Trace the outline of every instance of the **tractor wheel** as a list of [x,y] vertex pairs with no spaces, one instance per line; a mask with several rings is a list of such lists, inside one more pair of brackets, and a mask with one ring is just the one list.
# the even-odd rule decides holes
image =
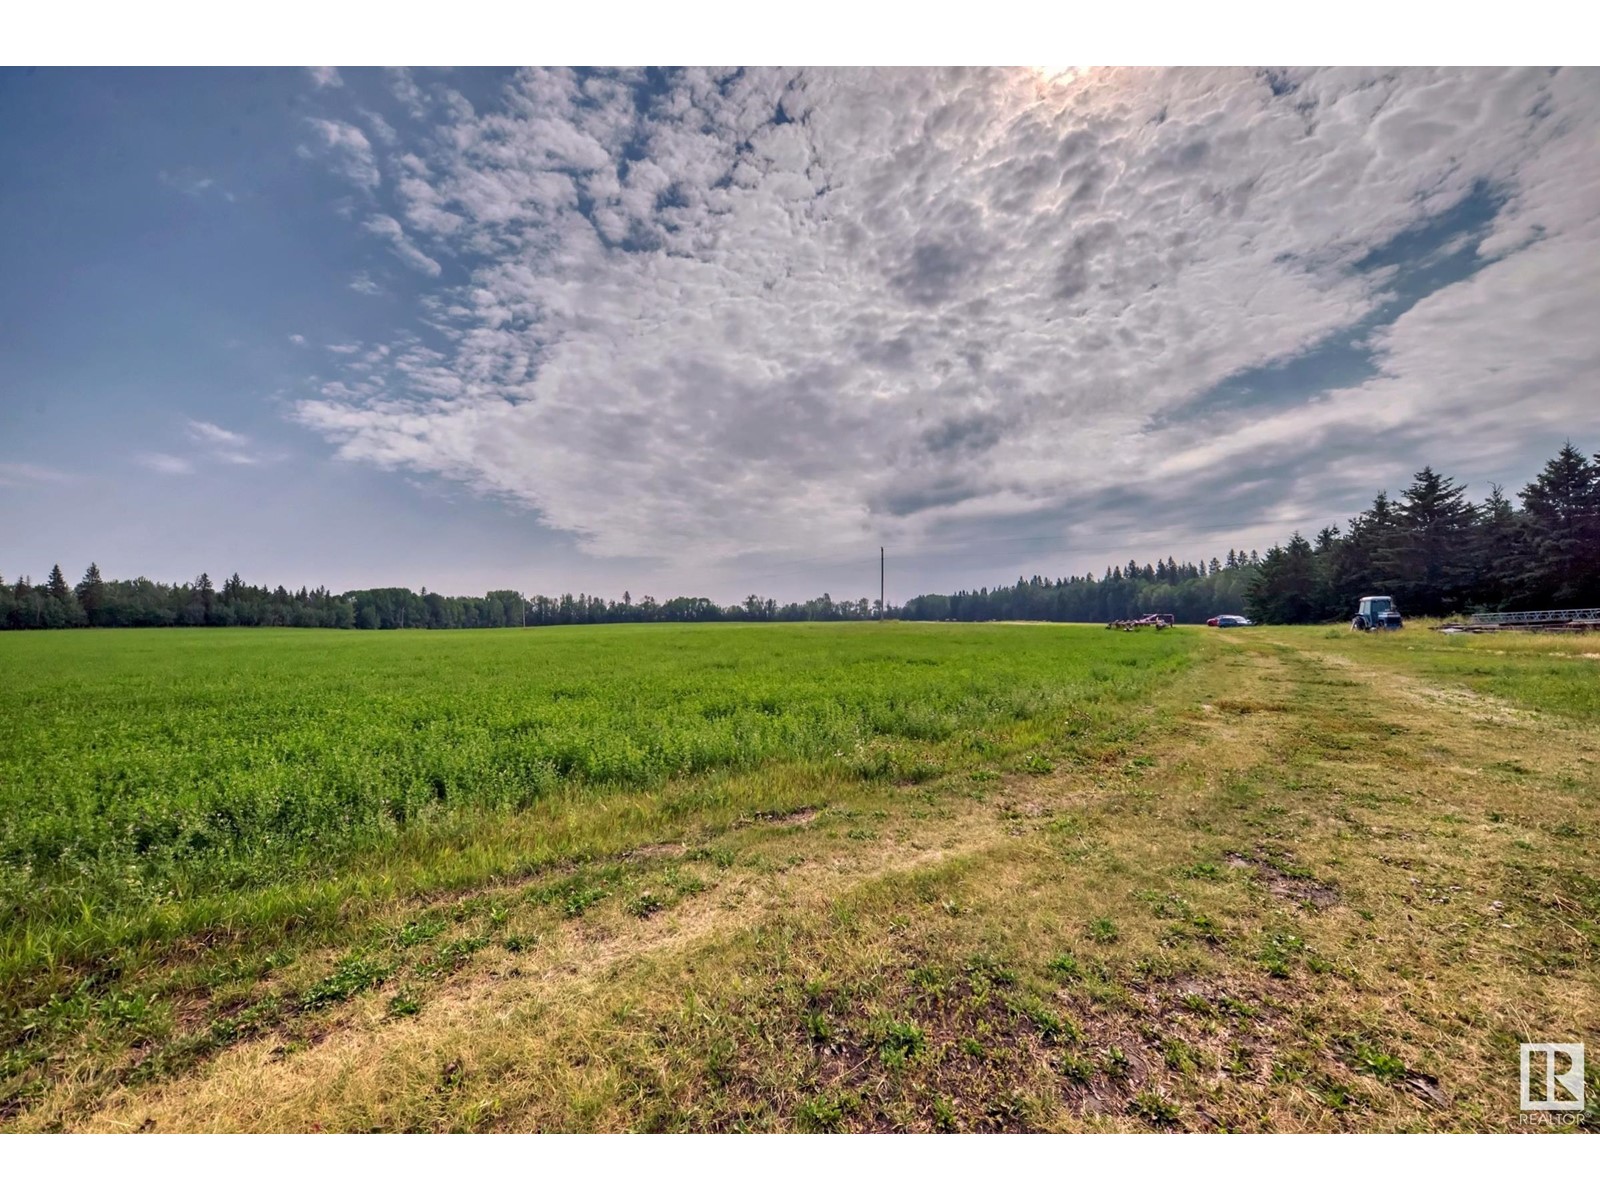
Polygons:
[[1368,626],[1365,618],[1361,616],[1357,616],[1351,623],[1351,627],[1352,631],[1361,632],[1367,631]]

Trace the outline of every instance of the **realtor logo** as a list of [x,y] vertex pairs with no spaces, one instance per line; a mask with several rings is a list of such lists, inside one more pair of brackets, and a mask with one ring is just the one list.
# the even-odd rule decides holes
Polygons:
[[[1523,1043],[1521,1047],[1521,1107],[1523,1111],[1580,1112],[1584,1110],[1584,1045],[1580,1043]],[[1535,1077],[1534,1068],[1536,1061],[1542,1087],[1536,1100],[1533,1085]]]

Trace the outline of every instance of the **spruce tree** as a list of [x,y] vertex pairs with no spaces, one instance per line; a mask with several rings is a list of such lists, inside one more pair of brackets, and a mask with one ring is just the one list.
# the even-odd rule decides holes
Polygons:
[[1413,484],[1404,491],[1396,508],[1393,530],[1374,554],[1379,572],[1394,585],[1393,590],[1404,592],[1396,601],[1417,614],[1441,615],[1459,609],[1472,583],[1471,541],[1476,512],[1464,498],[1464,488],[1427,466],[1415,474]]
[[1535,606],[1567,607],[1600,604],[1600,462],[1591,462],[1568,442],[1522,492],[1527,536],[1519,579]]
[[47,592],[52,598],[64,603],[74,595],[58,563],[51,570],[46,586]]
[[1470,605],[1501,609],[1517,607],[1524,599],[1524,590],[1518,577],[1518,564],[1522,554],[1522,523],[1519,515],[1499,484],[1494,484],[1488,497],[1478,510],[1478,520],[1473,530],[1469,557],[1473,578],[1468,598]]
[[97,617],[103,608],[105,601],[105,588],[100,572],[96,563],[91,562],[82,580],[75,590],[79,602],[85,614],[88,623],[92,625],[97,623]]

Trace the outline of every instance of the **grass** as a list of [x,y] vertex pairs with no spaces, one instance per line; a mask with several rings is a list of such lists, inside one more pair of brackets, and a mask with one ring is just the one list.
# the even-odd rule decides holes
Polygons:
[[298,631],[117,631],[67,638],[28,634],[0,641],[0,993],[50,961],[215,927],[281,924],[291,911],[341,905],[363,879],[399,876],[420,887],[460,888],[502,870],[622,847],[661,816],[689,817],[739,804],[729,779],[790,767],[771,795],[859,780],[924,781],[956,766],[1029,761],[1061,716],[1133,694],[1185,658],[1179,639],[1117,647],[1114,677],[1080,649],[1093,631],[1016,629],[679,626],[376,635]]
[[[1593,1128],[1600,1120],[1600,1078],[1576,1127],[1520,1123],[1516,1103],[1519,1041],[1579,1041],[1600,1026],[1600,730],[1583,675],[1548,670],[1548,659],[1600,671],[1584,639],[1445,638],[1420,628],[1381,638],[1326,630],[1176,631],[1171,638],[1052,626],[561,630],[303,642],[313,654],[277,681],[368,679],[367,721],[393,720],[440,675],[460,708],[456,733],[550,691],[535,669],[574,647],[561,688],[651,689],[689,725],[774,718],[795,702],[855,723],[849,737],[801,751],[769,730],[769,758],[680,770],[642,784],[574,773],[521,808],[449,788],[404,827],[375,826],[257,880],[247,842],[240,890],[221,900],[182,891],[217,862],[158,855],[169,893],[97,893],[92,917],[61,903],[9,946],[0,1106],[14,1129],[641,1130],[1488,1130]],[[118,706],[97,715],[50,677],[52,649],[100,635],[39,635],[26,713],[66,694],[81,742],[57,725],[55,760],[138,748],[116,738]],[[961,713],[959,723],[920,738],[873,728],[873,715],[924,702]],[[63,895],[87,897],[100,878],[92,872],[54,880]],[[192,644],[222,658],[257,646],[224,637]],[[93,764],[50,761],[51,778],[83,778]],[[512,734],[475,744],[515,762]],[[376,656],[365,676],[325,652]],[[413,766],[450,751],[423,738]],[[748,700],[704,711],[727,688]],[[648,747],[649,718],[627,734]]]

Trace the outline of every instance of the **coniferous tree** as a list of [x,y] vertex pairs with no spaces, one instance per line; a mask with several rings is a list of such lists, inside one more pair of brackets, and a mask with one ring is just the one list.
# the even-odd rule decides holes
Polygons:
[[1247,610],[1252,619],[1263,623],[1286,624],[1303,623],[1314,619],[1318,613],[1318,581],[1312,545],[1297,531],[1286,545],[1272,547],[1263,559],[1247,588]]
[[87,622],[92,625],[99,623],[98,616],[105,603],[105,588],[97,563],[91,562],[82,580],[75,590],[79,602],[84,612]]
[[1568,442],[1546,465],[1537,478],[1522,490],[1526,534],[1521,575],[1522,584],[1535,606],[1575,606],[1600,602],[1600,488],[1600,460],[1590,462]]
[[1488,497],[1478,510],[1478,519],[1472,530],[1469,557],[1474,584],[1469,590],[1468,602],[1472,607],[1517,608],[1525,598],[1525,590],[1518,576],[1518,565],[1521,554],[1522,525],[1518,514],[1500,486],[1494,484]]
[[1412,485],[1403,492],[1396,509],[1392,528],[1374,552],[1375,564],[1391,590],[1404,590],[1408,607],[1420,613],[1442,614],[1458,610],[1472,585],[1472,529],[1477,513],[1464,498],[1464,488],[1427,467],[1416,473]]
[[60,567],[57,563],[52,567],[46,586],[48,592],[51,598],[64,603],[68,598],[72,596],[72,592]]

